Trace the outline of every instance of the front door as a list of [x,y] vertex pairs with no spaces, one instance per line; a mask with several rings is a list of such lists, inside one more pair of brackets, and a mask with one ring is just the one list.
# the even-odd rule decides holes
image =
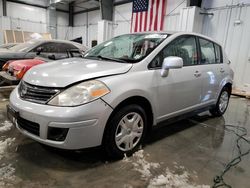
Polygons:
[[154,75],[154,80],[158,83],[155,89],[156,93],[157,108],[157,118],[158,122],[166,119],[170,117],[184,113],[190,111],[194,109],[199,105],[201,100],[202,84],[202,75],[199,69],[197,51],[197,45],[196,38],[191,35],[179,37],[173,41],[163,49],[161,53],[152,61],[151,65],[157,65],[157,62],[163,62],[163,59],[169,56],[177,56],[183,59],[184,66],[179,69],[170,69],[168,74],[165,78],[160,75],[161,69],[156,69]]

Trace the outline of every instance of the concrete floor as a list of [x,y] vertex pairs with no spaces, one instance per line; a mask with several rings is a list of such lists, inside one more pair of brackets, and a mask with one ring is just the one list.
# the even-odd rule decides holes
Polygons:
[[[234,134],[227,130],[226,124],[233,124],[245,126],[250,132],[249,116],[250,100],[233,97],[231,98],[229,107],[224,117],[216,118],[210,118],[206,112],[200,116],[181,121],[153,131],[145,146],[133,156],[119,161],[106,161],[99,149],[72,152],[53,149],[42,145],[22,135],[12,126],[10,130],[1,131],[1,127],[6,126],[6,112],[5,107],[8,102],[8,93],[4,95],[0,93],[0,144],[6,143],[5,148],[0,149],[0,187],[34,187],[38,188],[43,187],[112,187],[116,188],[145,187],[208,187],[213,185],[213,177],[220,174],[224,167],[233,157],[237,155],[236,138]],[[241,163],[234,167],[225,175],[224,180],[233,187],[241,188],[245,188],[249,187],[250,169],[250,155],[246,155],[243,159]],[[242,146],[246,151],[250,146],[245,143],[241,143]]]

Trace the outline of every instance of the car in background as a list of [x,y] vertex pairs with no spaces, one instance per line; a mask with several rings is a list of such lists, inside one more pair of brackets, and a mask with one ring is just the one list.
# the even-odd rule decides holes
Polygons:
[[0,70],[2,70],[2,66],[8,61],[10,60],[31,59],[42,53],[47,55],[47,56],[55,54],[61,55],[59,54],[65,55],[66,51],[72,49],[79,49],[85,51],[86,47],[82,46],[81,44],[69,41],[63,40],[41,40],[37,39],[35,40],[31,40],[25,43],[21,43],[14,46],[8,49],[0,50]]
[[66,149],[79,149],[93,147],[102,145],[109,156],[122,158],[126,154],[131,154],[140,146],[148,131],[154,126],[165,124],[171,120],[186,117],[208,110],[215,116],[222,116],[227,108],[232,88],[233,78],[233,72],[229,65],[229,61],[221,45],[212,39],[203,35],[185,32],[169,33],[135,33],[118,36],[94,47],[85,53],[83,58],[77,58],[61,60],[51,63],[40,65],[29,70],[25,75],[20,83],[10,95],[10,101],[7,111],[8,117],[16,126],[21,133],[37,141],[50,146]]
[[19,43],[6,43],[8,44],[4,44],[0,45],[0,50],[3,49],[8,49],[18,44]]
[[45,63],[53,61],[67,58],[78,57],[83,57],[83,53],[85,52],[77,49],[72,49],[74,50],[69,50],[64,54],[66,55],[58,54],[60,55],[55,54],[47,56],[43,54],[41,54],[33,59],[15,60],[10,60],[5,63],[1,72],[0,73],[0,86],[9,85],[15,85],[19,83],[19,82],[27,71],[34,66]]

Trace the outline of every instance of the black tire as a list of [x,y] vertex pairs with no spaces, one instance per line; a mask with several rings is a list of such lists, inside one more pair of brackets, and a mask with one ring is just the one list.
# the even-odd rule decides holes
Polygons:
[[[103,141],[103,146],[106,153],[109,158],[118,159],[119,159],[123,158],[125,154],[129,156],[130,155],[136,151],[144,139],[147,131],[147,127],[148,125],[146,113],[144,109],[140,106],[136,104],[130,104],[130,105],[122,107],[112,116],[110,120],[106,126],[107,126],[105,130]],[[142,136],[135,142],[139,142],[131,149],[127,151],[123,151],[117,146],[116,141],[116,136],[119,124],[123,118],[128,117],[130,113],[134,113],[139,114],[141,119],[139,124],[142,125],[142,121],[143,121],[143,125]]]
[[[225,112],[228,106],[229,101],[231,93],[229,88],[227,87],[225,87],[222,89],[217,102],[214,108],[213,108],[209,110],[212,115],[216,117],[218,117],[222,116]],[[228,96],[228,98],[227,103],[225,109],[221,110],[220,106],[220,102],[222,95],[226,92]]]

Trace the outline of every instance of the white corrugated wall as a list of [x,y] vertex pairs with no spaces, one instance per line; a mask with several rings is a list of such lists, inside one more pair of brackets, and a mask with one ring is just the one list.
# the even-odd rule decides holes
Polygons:
[[206,35],[216,39],[223,45],[228,56],[231,62],[231,66],[235,73],[234,86],[241,89],[249,90],[250,86],[250,19],[250,4],[240,4],[242,5],[228,6],[217,8],[207,10],[208,13],[213,13],[213,15],[206,15],[204,18],[202,33]]

